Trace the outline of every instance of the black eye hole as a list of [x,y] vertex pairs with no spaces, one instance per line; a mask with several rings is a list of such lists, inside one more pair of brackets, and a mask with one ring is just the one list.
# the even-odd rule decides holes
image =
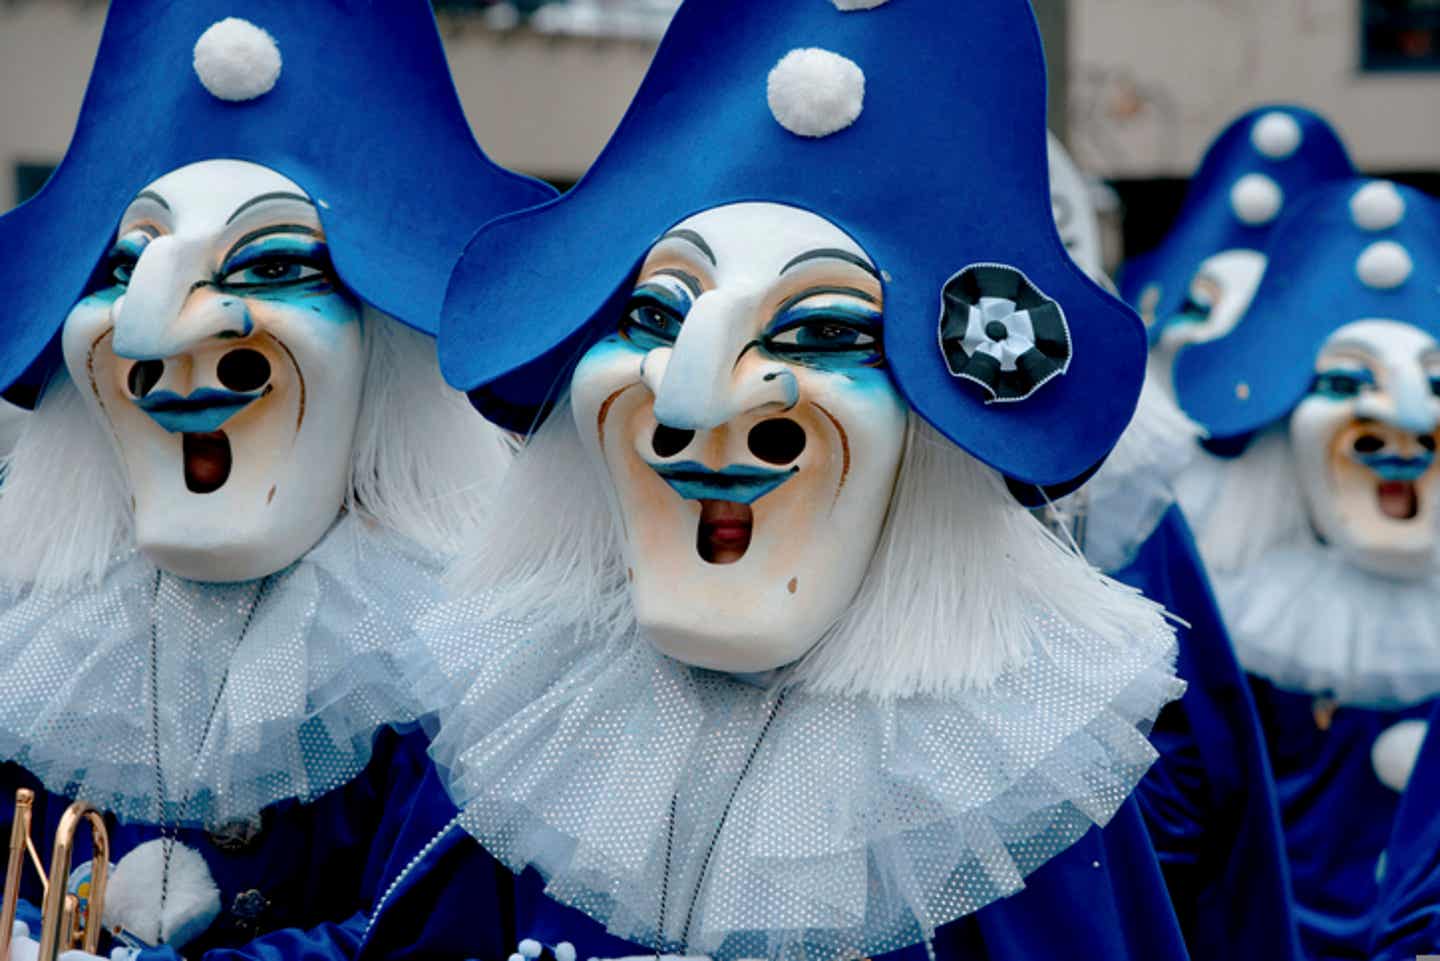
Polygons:
[[620,332],[630,343],[643,350],[650,350],[673,345],[683,324],[683,315],[673,306],[665,303],[650,295],[639,294],[630,301],[619,327]]
[[1437,447],[1435,436],[1426,434],[1428,435],[1422,435],[1418,438],[1418,442],[1421,447],[1427,451],[1434,453]]
[[657,456],[664,458],[672,457],[678,454],[688,446],[694,438],[696,431],[673,428],[662,424],[658,425],[652,438],[652,448]]
[[807,444],[806,433],[799,423],[787,418],[778,418],[761,422],[752,428],[748,436],[748,446],[752,454],[769,464],[786,465],[800,457]]
[[1357,453],[1366,454],[1377,453],[1385,448],[1386,444],[1383,439],[1375,435],[1366,433],[1359,436],[1353,441],[1352,446]]
[[223,386],[230,390],[245,393],[252,392],[261,388],[269,381],[271,374],[271,366],[263,354],[250,348],[237,348],[226,353],[220,360],[217,366],[217,376]]
[[1433,376],[1429,378],[1429,383],[1432,394],[1440,397],[1440,376]]
[[127,376],[127,386],[132,396],[138,399],[142,399],[150,393],[158,383],[164,373],[164,362],[159,360],[143,360],[135,363],[130,369]]
[[1180,306],[1178,313],[1182,319],[1196,322],[1208,319],[1213,310],[1213,304],[1203,303],[1192,295],[1188,295]]

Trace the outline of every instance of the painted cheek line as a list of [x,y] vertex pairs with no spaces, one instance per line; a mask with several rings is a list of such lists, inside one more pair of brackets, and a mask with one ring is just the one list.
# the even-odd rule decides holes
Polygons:
[[839,420],[821,404],[812,401],[812,403],[833,425],[839,438],[842,450],[842,471],[832,503],[831,508],[832,513],[836,505],[846,483],[851,464],[851,452],[847,433]]

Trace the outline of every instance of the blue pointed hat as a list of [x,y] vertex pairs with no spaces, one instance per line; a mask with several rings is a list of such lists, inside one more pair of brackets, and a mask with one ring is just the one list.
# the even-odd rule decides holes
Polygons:
[[1410,324],[1440,339],[1440,203],[1420,192],[1383,181],[1348,180],[1318,189],[1280,222],[1270,240],[1268,270],[1242,322],[1224,338],[1183,348],[1174,367],[1177,397],[1184,411],[1218,439],[1244,437],[1286,416],[1303,399],[1313,381],[1315,360],[1327,338],[1341,326],[1363,319],[1388,319]]
[[1120,295],[1146,317],[1152,342],[1158,338],[1168,321],[1177,315],[1188,298],[1191,281],[1205,260],[1225,250],[1263,251],[1282,213],[1316,186],[1355,175],[1344,145],[1329,124],[1319,115],[1300,107],[1274,105],[1252,110],[1231,123],[1208,149],[1188,191],[1182,210],[1172,230],[1156,250],[1129,260],[1120,274]]
[[171,170],[207,159],[239,159],[269,167],[294,181],[316,201],[336,268],[346,285],[375,308],[433,335],[450,268],[478,222],[553,197],[551,188],[496,167],[475,143],[452,85],[432,11],[419,0],[113,0],[76,130],[66,156],[40,194],[0,219],[0,285],[8,294],[0,330],[0,388],[31,400],[55,361],[55,336],[113,242],[117,222],[136,193]]
[[[889,373],[912,407],[969,453],[1023,484],[1062,485],[1103,460],[1133,413],[1142,377],[1144,334],[1137,317],[1072,264],[1056,232],[1049,201],[1043,56],[1033,14],[1022,0],[688,0],[679,10],[631,107],[605,150],[579,185],[557,201],[480,229],[453,276],[441,324],[441,367],[451,384],[467,391],[490,419],[523,431],[558,392],[584,348],[615,329],[628,285],[650,247],[675,223],[710,208],[745,201],[775,202],[810,210],[845,229],[886,273],[884,345]],[[787,54],[815,47],[827,53],[799,57],[830,66],[798,82],[803,103],[832,102],[835,116],[794,116],[768,79]],[[986,329],[1004,320],[1012,315],[1024,330],[1022,357],[999,361]]]

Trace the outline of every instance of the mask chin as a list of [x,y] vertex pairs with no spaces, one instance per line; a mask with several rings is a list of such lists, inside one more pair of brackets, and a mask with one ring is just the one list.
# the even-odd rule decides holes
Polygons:
[[1292,437],[1313,529],[1319,538],[1355,566],[1389,578],[1418,579],[1432,574],[1436,558],[1440,469],[1434,464],[1433,449],[1413,436],[1377,422],[1319,413],[1302,405],[1292,420]]

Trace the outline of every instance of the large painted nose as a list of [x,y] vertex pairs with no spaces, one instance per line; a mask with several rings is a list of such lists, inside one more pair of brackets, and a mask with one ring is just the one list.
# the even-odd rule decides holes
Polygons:
[[655,396],[654,416],[664,426],[685,430],[707,430],[717,428],[744,413],[765,406],[792,407],[798,400],[798,384],[786,365],[759,357],[752,337],[759,298],[715,289],[697,299],[688,314],[673,347],[657,349],[647,356],[642,375]]
[[216,290],[205,244],[174,237],[160,237],[148,244],[137,262],[125,294],[116,300],[111,312],[114,325],[113,349],[118,356],[136,360],[154,360],[186,353],[196,345],[215,336],[247,336],[253,328],[244,300]]
[[1363,394],[1357,406],[1357,413],[1362,416],[1388,424],[1402,431],[1418,435],[1433,434],[1440,425],[1440,402],[1435,395],[1429,376],[1417,365],[1388,371],[1385,391],[1373,391]]

